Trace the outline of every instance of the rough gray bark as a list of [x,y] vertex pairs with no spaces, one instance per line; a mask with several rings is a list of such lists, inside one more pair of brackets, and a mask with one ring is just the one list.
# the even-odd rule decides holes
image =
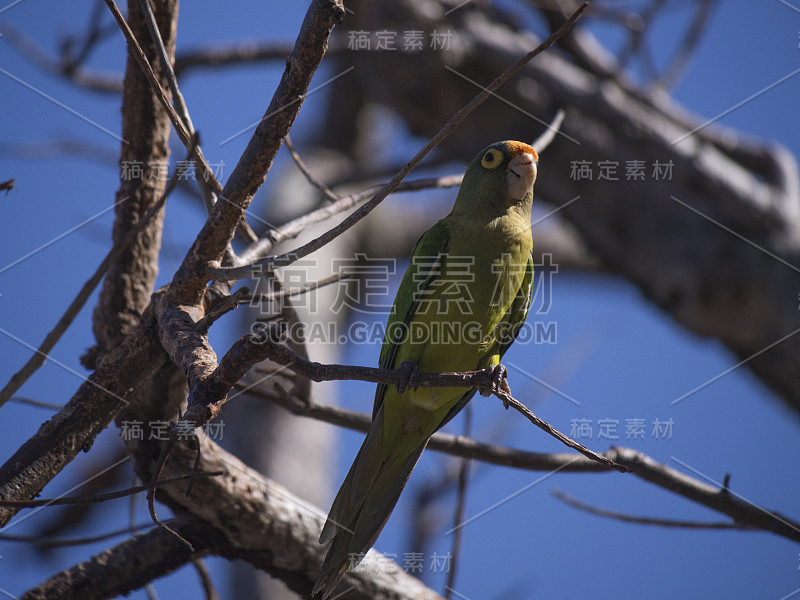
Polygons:
[[[259,476],[212,442],[203,444],[204,466],[220,467],[226,472],[210,487],[195,488],[185,506],[200,518],[185,517],[172,525],[196,548],[194,554],[175,537],[157,528],[133,537],[87,560],[57,574],[22,596],[26,599],[53,598],[84,600],[110,598],[125,594],[184,565],[193,557],[215,554],[231,559],[239,559],[278,578],[303,597],[308,596],[323,558],[323,547],[315,543],[324,518],[280,486]],[[342,583],[347,600],[441,600],[441,597],[373,551],[366,558],[363,564]],[[181,469],[191,468],[195,453],[188,451],[175,458]],[[185,498],[186,487],[174,490],[175,498]],[[176,510],[179,505],[167,500]]]
[[[325,517],[318,509],[272,481],[268,480],[199,432],[202,459],[199,468],[204,471],[222,471],[222,476],[196,480],[187,498],[185,485],[171,485],[159,490],[158,498],[177,514],[190,514],[204,524],[199,550],[207,548],[205,540],[220,540],[211,548],[214,553],[231,558],[239,558],[278,578],[297,593],[307,597],[319,572],[326,548],[316,543]],[[362,570],[352,573],[343,584],[342,592],[352,586],[346,598],[439,598],[413,577],[402,572],[399,567],[386,569],[386,561],[373,552],[372,561]],[[160,446],[148,440],[128,440],[126,444],[141,478],[149,482],[159,456]],[[163,475],[169,478],[173,472],[186,472],[193,469],[196,453],[184,443],[175,447]],[[146,423],[159,416],[152,408],[129,415]],[[144,569],[130,569],[141,573],[146,574]]]
[[[117,244],[125,235],[160,198],[167,184],[167,166],[170,155],[168,140],[171,130],[170,122],[134,57],[128,54],[122,98],[122,142],[120,154],[120,185],[115,198],[116,203],[113,239]],[[111,265],[105,277],[93,321],[94,333],[101,353],[114,347],[138,322],[149,301],[157,275],[163,220],[163,208],[116,262]],[[128,4],[128,24],[141,43],[164,90],[169,89],[137,0],[130,0]],[[155,2],[155,15],[167,53],[174,58],[177,24],[177,0]],[[137,164],[142,174],[136,175]]]

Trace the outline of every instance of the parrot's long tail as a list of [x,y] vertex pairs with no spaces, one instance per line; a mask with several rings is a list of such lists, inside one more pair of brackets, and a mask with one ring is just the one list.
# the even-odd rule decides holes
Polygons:
[[383,458],[382,444],[383,432],[383,406],[376,415],[369,432],[334,501],[320,536],[320,544],[334,539],[325,559],[320,576],[312,592],[312,596],[321,593],[321,600],[326,600],[347,572],[357,566],[378,537],[396,504],[407,481],[427,443],[427,439],[410,456],[396,460]]

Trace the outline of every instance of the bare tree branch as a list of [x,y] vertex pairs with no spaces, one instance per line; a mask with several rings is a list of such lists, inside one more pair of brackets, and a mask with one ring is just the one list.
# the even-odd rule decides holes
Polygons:
[[15,179],[14,178],[1,182],[0,183],[0,191],[5,191],[7,195],[15,186]]
[[703,0],[697,4],[694,18],[675,54],[655,84],[664,89],[670,89],[676,85],[694,53],[698,44],[710,21],[711,14],[716,4],[716,0]]
[[[94,91],[108,94],[121,92],[123,88],[122,77],[117,73],[103,73],[88,69],[74,57],[66,56],[52,57],[35,42],[16,28],[9,22],[3,22],[0,26],[3,38],[9,42],[19,53],[46,72],[62,77],[78,86]],[[91,36],[87,36],[84,42],[84,49],[89,48]],[[102,37],[113,31],[107,27],[102,33]],[[97,35],[90,44],[95,45],[101,39]]]
[[288,151],[295,162],[298,168],[306,178],[310,184],[319,190],[330,202],[334,202],[340,199],[330,188],[316,177],[308,168],[294,147],[288,134],[285,139],[285,143]]
[[[466,511],[466,499],[468,484],[470,462],[466,459],[462,459],[458,468],[457,487],[457,500],[453,516],[453,539],[451,548],[452,560],[445,588],[447,592],[446,596],[448,600],[452,599],[462,545],[464,528],[459,526],[464,522]],[[467,405],[464,410],[464,437],[471,438],[472,410],[471,405]]]
[[[158,333],[154,310],[148,306],[134,330],[114,349],[104,356],[96,371],[88,377],[65,406],[49,420],[0,467],[0,497],[7,500],[32,498],[80,452],[89,448],[98,434],[107,427],[109,422],[127,403],[143,379],[160,367],[167,358],[158,340]],[[15,507],[0,507],[0,526],[5,525],[20,509]]]
[[[116,195],[115,219],[113,233],[114,242],[119,243],[161,197],[167,183],[164,177],[153,176],[155,170],[161,169],[169,160],[169,121],[159,107],[159,101],[149,87],[147,81],[136,66],[133,56],[129,53],[122,102],[122,144],[120,150],[120,185]],[[92,354],[101,354],[117,345],[125,334],[132,330],[149,301],[158,271],[158,261],[163,223],[163,207],[138,237],[109,267],[93,317],[93,329],[99,347]],[[157,18],[169,53],[174,54],[177,19],[177,1],[172,0],[159,5]],[[146,32],[146,26],[136,5],[132,2],[129,11],[131,25],[138,32]],[[141,177],[129,176],[127,165],[140,165],[144,172]],[[163,73],[159,70],[152,74],[155,81],[163,80]],[[90,356],[83,360],[92,368],[96,357]],[[154,55],[154,49],[148,45],[147,50],[139,49]]]
[[199,67],[214,68],[224,67],[229,65],[274,60],[285,60],[292,52],[293,48],[291,43],[255,42],[243,42],[228,47],[198,48],[183,51],[176,55],[175,64],[175,73],[179,77],[191,70]]
[[573,507],[588,513],[625,522],[648,525],[654,525],[664,527],[691,529],[753,530],[757,528],[730,522],[703,522],[633,516],[618,512],[597,508],[581,502],[555,487],[551,492],[553,496]]
[[[80,504],[90,504],[101,503],[116,499],[130,496],[150,489],[152,484],[133,486],[133,487],[123,490],[90,496],[80,496],[60,497],[47,499],[27,500],[10,500],[0,499],[0,506],[12,506],[23,508]],[[217,476],[223,474],[220,472],[192,472],[176,477],[159,481],[157,485],[167,485],[175,482],[198,477],[204,477]]]
[[[359,192],[344,196],[332,204],[324,206],[268,232],[239,255],[239,262],[248,263],[266,257],[269,251],[277,244],[296,237],[310,226],[324,221],[363,203],[385,188],[389,184],[377,184]],[[395,192],[424,190],[434,188],[447,188],[459,186],[464,174],[432,178],[427,178],[402,182],[395,188]]]
[[[56,574],[36,587],[26,592],[21,598],[28,600],[52,598],[97,600],[126,595],[132,591],[143,587],[150,581],[173,572],[192,559],[193,555],[174,538],[156,528],[145,533],[137,535],[71,568]],[[213,533],[196,521],[186,520],[175,525],[183,534],[197,540],[198,548],[204,549],[193,556],[199,558],[208,554],[208,550],[219,540],[212,537]]]
[[201,584],[206,595],[206,600],[219,600],[219,595],[216,589],[210,572],[204,560],[199,558],[198,558],[191,561],[200,578]]
[[[323,559],[322,547],[313,542],[323,517],[305,512],[303,502],[275,484],[250,482],[257,487],[247,496],[254,505],[249,509],[251,527],[257,527],[247,545],[232,544],[222,529],[196,519],[184,518],[171,523],[179,533],[191,541],[196,550],[193,554],[174,537],[157,528],[135,536],[71,568],[57,574],[24,594],[20,600],[52,599],[101,600],[127,594],[153,580],[166,575],[194,560],[211,555],[243,560],[281,579],[292,589],[303,595],[309,594]],[[357,570],[349,574],[342,587],[348,600],[443,600],[440,596],[373,550]]]
[[261,121],[220,195],[223,201],[218,202],[174,278],[169,291],[170,301],[176,304],[196,304],[200,301],[207,281],[206,273],[208,261],[221,261],[224,252],[256,191],[264,181],[283,140],[290,129],[302,105],[311,80],[326,51],[328,39],[334,26],[343,19],[344,9],[339,1],[314,0],[309,8],[300,31],[293,53],[287,60],[287,65],[279,85]]
[[[45,535],[22,535],[0,534],[0,540],[28,544],[38,549],[43,549],[74,546],[85,545],[94,543],[112,538],[131,534],[131,527],[123,528],[92,536],[73,538],[57,538]],[[145,524],[137,526],[136,529],[140,529],[151,525],[149,522]]]

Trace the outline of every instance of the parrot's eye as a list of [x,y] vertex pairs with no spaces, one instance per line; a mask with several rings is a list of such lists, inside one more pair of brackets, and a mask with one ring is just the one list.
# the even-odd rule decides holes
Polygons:
[[489,149],[484,155],[481,160],[481,165],[485,168],[489,169],[493,169],[500,165],[503,160],[503,156],[501,152],[495,149]]

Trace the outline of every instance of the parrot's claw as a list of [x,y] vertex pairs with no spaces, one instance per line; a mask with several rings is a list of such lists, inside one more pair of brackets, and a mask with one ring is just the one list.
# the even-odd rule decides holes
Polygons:
[[396,384],[395,388],[398,393],[403,393],[409,389],[416,391],[417,389],[417,382],[420,372],[419,366],[413,360],[409,360],[402,363],[399,367],[402,373],[402,377],[400,382]]
[[[502,391],[509,395],[510,395],[510,388],[507,382],[508,370],[501,364],[496,365],[498,366],[488,368],[487,370],[491,375],[491,383],[479,386],[479,391],[482,396],[491,396],[498,391]],[[504,405],[507,409],[509,404],[504,399]]]
[[[506,380],[504,379],[499,386],[502,391],[510,397],[511,393],[510,387]],[[505,409],[508,410],[510,406],[508,399],[505,396],[501,398]]]

